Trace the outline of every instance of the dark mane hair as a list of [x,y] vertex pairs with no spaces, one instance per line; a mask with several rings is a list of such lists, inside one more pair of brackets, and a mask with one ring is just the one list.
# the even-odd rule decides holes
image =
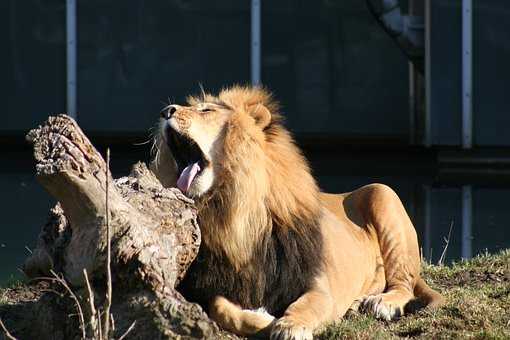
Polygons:
[[[179,288],[188,299],[198,302],[205,307],[212,297],[219,294],[247,309],[265,307],[271,313],[279,314],[292,302],[309,289],[323,265],[323,242],[320,228],[322,212],[317,185],[310,173],[307,161],[295,144],[291,135],[283,126],[277,103],[272,99],[271,94],[263,89],[238,86],[223,90],[217,97],[205,94],[200,98],[189,98],[191,104],[201,100],[222,102],[232,111],[226,124],[221,156],[216,161],[217,175],[213,189],[197,202],[199,221],[203,239],[198,256]],[[262,106],[271,118],[263,120],[265,125],[260,126],[254,112]]]
[[208,302],[216,295],[221,295],[246,309],[254,309],[263,307],[270,313],[276,316],[281,315],[288,306],[311,287],[313,279],[322,268],[323,260],[322,250],[323,244],[322,235],[318,232],[310,233],[320,222],[318,217],[308,221],[296,221],[295,229],[280,228],[276,226],[256,244],[252,260],[246,265],[238,270],[223,256],[216,254],[209,249],[205,243],[201,244],[198,256],[187,272],[186,276],[178,288],[186,298],[201,305],[207,309]]

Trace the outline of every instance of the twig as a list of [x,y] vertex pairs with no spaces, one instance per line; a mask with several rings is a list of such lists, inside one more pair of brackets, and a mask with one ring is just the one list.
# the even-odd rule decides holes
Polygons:
[[26,245],[25,244],[25,249],[31,254],[33,254],[33,251]]
[[115,333],[115,322],[113,314],[110,314],[111,320],[111,329],[112,333]]
[[55,277],[56,281],[60,283],[68,292],[73,300],[74,300],[78,313],[80,325],[80,327],[82,331],[82,339],[86,340],[86,331],[85,326],[84,315],[82,310],[81,305],[77,297],[68,285],[66,281],[55,273],[51,268],[50,270],[51,274]]
[[60,298],[63,298],[65,295],[61,293],[56,290],[52,289],[46,289],[42,288],[41,291],[42,292],[52,293],[56,295]]
[[104,331],[103,333],[107,340],[109,339],[110,329],[110,311],[112,299],[112,289],[111,266],[111,236],[110,232],[109,209],[109,184],[110,162],[110,150],[111,149],[107,148],[106,153],[106,194],[105,203],[106,213],[106,217],[107,251],[107,287],[106,302],[104,314]]
[[102,339],[102,331],[103,333],[102,327],[102,323],[101,318],[102,314],[100,308],[97,315],[98,329],[98,335],[99,339]]
[[136,319],[130,326],[127,330],[118,340],[123,340],[133,329],[136,323]]
[[[7,329],[2,321],[1,317],[0,320],[0,326],[4,332],[7,338],[13,340],[19,340],[13,336]],[[129,329],[128,330],[129,332]]]
[[16,269],[22,274],[26,277],[28,277],[28,275],[24,272],[22,268],[18,267]]
[[83,271],[87,288],[91,315],[90,316],[90,323],[92,330],[93,334],[98,336],[99,340],[102,340],[98,331],[97,326],[97,312],[95,307],[94,298],[94,294],[92,289],[90,283],[87,272],[87,271],[84,267]]
[[445,258],[447,249],[449,244],[452,230],[454,224],[453,220],[450,225],[449,232],[447,238],[444,238],[445,244],[444,248],[440,257],[438,261],[438,265],[440,266],[443,265],[443,262]]

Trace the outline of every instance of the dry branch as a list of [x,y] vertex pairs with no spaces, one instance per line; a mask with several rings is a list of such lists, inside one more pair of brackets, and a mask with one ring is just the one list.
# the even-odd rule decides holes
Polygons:
[[[200,242],[200,234],[192,201],[185,197],[178,189],[164,189],[154,175],[141,162],[135,165],[130,176],[113,180],[106,163],[75,122],[67,116],[59,115],[48,119],[42,126],[29,132],[27,139],[33,144],[37,178],[47,191],[60,202],[50,211],[50,218],[39,236],[37,247],[25,263],[24,271],[32,277],[46,275],[52,270],[62,272],[68,282],[76,289],[82,288],[86,292],[84,270],[90,275],[90,282],[95,284],[94,290],[104,292],[107,261],[108,229],[111,229],[111,253],[112,279],[115,290],[111,307],[117,324],[115,328],[120,335],[137,319],[137,325],[128,336],[135,338],[172,338],[179,335],[197,337],[210,337],[217,333],[217,327],[211,322],[197,305],[189,303],[174,289],[197,254]],[[104,199],[108,191],[108,208]],[[96,297],[106,295],[97,293]]]
[[13,336],[7,329],[2,321],[1,317],[0,319],[0,327],[4,333],[6,337],[7,338],[11,340],[19,340]]

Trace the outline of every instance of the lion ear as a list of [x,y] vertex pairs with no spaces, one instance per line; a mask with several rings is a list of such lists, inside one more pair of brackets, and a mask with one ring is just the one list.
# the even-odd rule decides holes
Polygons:
[[249,107],[248,110],[250,114],[254,119],[256,123],[256,125],[263,129],[268,126],[271,121],[271,114],[269,110],[262,104],[254,104]]

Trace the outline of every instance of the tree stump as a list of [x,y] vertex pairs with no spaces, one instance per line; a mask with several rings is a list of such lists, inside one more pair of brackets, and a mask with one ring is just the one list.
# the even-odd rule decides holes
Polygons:
[[205,314],[199,306],[188,302],[174,289],[197,254],[200,243],[200,233],[196,219],[196,212],[192,201],[175,188],[164,188],[143,163],[136,164],[129,176],[113,180],[110,173],[106,174],[106,163],[73,119],[65,115],[51,117],[42,125],[28,133],[27,140],[33,144],[37,178],[47,191],[60,202],[50,211],[50,218],[39,235],[37,247],[25,263],[24,270],[31,277],[48,276],[51,270],[62,273],[73,289],[82,290],[85,284],[83,270],[86,269],[96,291],[96,297],[100,304],[104,298],[107,250],[106,215],[106,187],[108,182],[108,200],[111,237],[111,248],[113,291],[112,313],[115,317],[116,334],[121,335],[134,320],[138,322],[129,337],[137,339],[175,338],[180,336],[198,338],[218,338],[218,328]]

